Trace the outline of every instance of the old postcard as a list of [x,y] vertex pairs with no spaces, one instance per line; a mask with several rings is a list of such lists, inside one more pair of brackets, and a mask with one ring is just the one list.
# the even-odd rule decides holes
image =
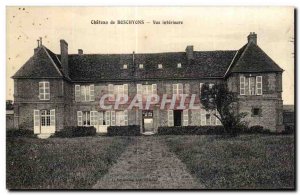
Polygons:
[[6,8],[7,43],[6,74],[6,184],[8,190],[41,189],[90,189],[103,190],[138,189],[159,190],[163,189],[232,190],[295,190],[295,169],[294,73],[295,57],[294,28],[295,12],[293,7],[34,7],[12,6]]

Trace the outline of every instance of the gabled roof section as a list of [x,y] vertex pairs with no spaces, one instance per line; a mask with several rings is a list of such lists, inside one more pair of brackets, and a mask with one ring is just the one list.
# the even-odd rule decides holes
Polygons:
[[259,46],[252,42],[249,42],[238,51],[237,55],[234,60],[230,69],[229,73],[247,73],[266,72],[282,72],[283,70],[262,50]]
[[34,55],[14,74],[12,78],[62,78],[63,76],[61,68],[61,65],[56,55],[51,51],[44,46],[40,46],[36,51]]

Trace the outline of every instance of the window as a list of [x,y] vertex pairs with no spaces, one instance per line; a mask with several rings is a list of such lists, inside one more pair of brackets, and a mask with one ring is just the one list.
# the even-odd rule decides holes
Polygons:
[[123,66],[123,69],[127,69],[128,67],[127,63],[126,65],[125,63]]
[[181,63],[178,63],[177,66],[177,68],[181,68],[182,67]]
[[261,116],[261,108],[252,108],[252,116],[257,117],[257,116]]
[[137,84],[137,94],[141,95],[146,96],[154,94],[157,94],[157,85],[155,84],[147,85]]
[[41,113],[41,126],[50,126],[50,110],[42,110]]
[[158,69],[162,69],[163,68],[162,64],[158,64]]
[[246,77],[242,76],[240,78],[240,95],[245,95],[245,78]]
[[41,82],[39,82],[39,99],[42,100],[50,100],[50,86],[49,82],[45,81]]
[[106,125],[113,126],[127,126],[128,124],[128,111],[126,110],[122,111],[106,111],[105,114],[105,121]]
[[54,133],[55,131],[55,109],[50,109],[52,110],[34,110],[34,118],[33,116],[34,124],[34,132],[35,134],[44,133]]
[[91,125],[90,120],[90,112],[86,111],[82,112],[83,126],[90,126]]
[[249,77],[249,95],[255,95],[255,77]]
[[108,93],[111,95],[113,95],[113,97],[109,97],[109,100],[112,101],[114,100],[116,95],[128,95],[128,84],[118,85],[109,84],[108,87]]
[[75,101],[78,102],[82,101],[83,102],[89,101],[93,101],[95,100],[94,95],[94,85],[75,85]]
[[139,68],[142,69],[144,68],[143,64],[139,64]]
[[250,75],[249,77],[241,76],[240,79],[240,95],[262,95],[262,76],[252,76]]
[[173,94],[178,94],[176,95],[183,94],[183,84],[181,83],[177,84],[173,84]]

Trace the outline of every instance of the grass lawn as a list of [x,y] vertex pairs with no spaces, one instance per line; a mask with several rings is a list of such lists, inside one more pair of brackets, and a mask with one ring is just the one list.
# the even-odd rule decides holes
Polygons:
[[11,138],[7,139],[7,187],[9,189],[85,189],[90,188],[95,184],[97,180],[105,174],[110,166],[114,163],[120,154],[124,151],[126,147],[133,139],[129,137],[99,137],[63,138],[50,138],[45,140],[30,138]]
[[234,138],[221,138],[217,136],[166,136],[163,138],[171,150],[185,163],[192,174],[209,189],[291,189],[295,188],[294,181],[295,181],[294,152],[294,137],[291,135],[244,135]]

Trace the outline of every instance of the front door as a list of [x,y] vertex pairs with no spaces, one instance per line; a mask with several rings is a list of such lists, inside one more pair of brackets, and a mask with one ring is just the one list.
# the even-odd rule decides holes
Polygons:
[[146,132],[152,132],[154,131],[153,122],[153,111],[151,110],[144,110],[143,113],[143,131]]

